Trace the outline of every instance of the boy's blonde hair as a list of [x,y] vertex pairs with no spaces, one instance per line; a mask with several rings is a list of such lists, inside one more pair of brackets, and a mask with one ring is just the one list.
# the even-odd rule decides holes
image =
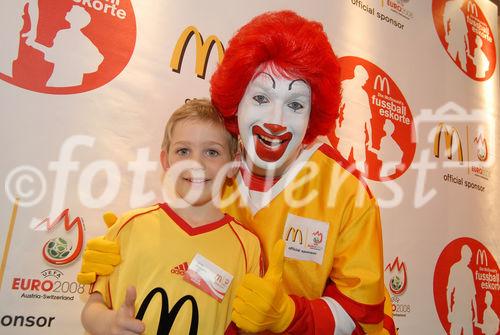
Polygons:
[[228,132],[225,127],[223,118],[220,115],[217,110],[208,99],[203,98],[201,99],[189,99],[171,115],[166,125],[161,149],[167,151],[170,145],[172,133],[178,122],[183,120],[196,121],[203,121],[211,123],[216,126],[221,127],[226,134],[228,147],[232,159],[236,155],[238,148],[238,144],[237,139]]

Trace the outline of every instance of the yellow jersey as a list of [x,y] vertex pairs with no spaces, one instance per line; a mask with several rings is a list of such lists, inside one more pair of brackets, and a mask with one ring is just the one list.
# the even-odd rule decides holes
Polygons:
[[[92,290],[100,292],[109,308],[117,309],[123,304],[127,287],[134,285],[137,291],[136,312],[144,314],[142,319],[146,326],[146,334],[168,333],[175,334],[224,334],[229,325],[233,299],[235,290],[246,273],[261,274],[261,251],[258,239],[227,214],[220,220],[194,229],[179,216],[167,204],[160,204],[151,207],[134,210],[121,217],[108,231],[106,235],[107,239],[119,242],[122,261],[110,276],[99,276]],[[226,293],[221,302],[183,279],[185,273],[196,254],[199,254],[231,275],[232,280]]]

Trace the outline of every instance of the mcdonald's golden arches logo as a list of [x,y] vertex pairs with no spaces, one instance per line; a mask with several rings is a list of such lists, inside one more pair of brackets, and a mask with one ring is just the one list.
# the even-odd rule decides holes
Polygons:
[[303,235],[301,230],[297,228],[290,227],[287,232],[285,240],[288,241],[290,241],[290,236],[292,242],[299,243],[301,246],[303,243]]
[[439,159],[440,152],[441,134],[445,133],[444,134],[445,138],[445,153],[448,159],[451,160],[453,153],[453,147],[454,139],[458,140],[457,147],[457,153],[460,164],[463,164],[463,153],[461,139],[459,133],[455,127],[448,126],[441,122],[437,125],[434,141],[434,156]]
[[386,92],[386,93],[390,95],[390,87],[388,79],[385,77],[380,76],[382,75],[377,75],[374,82],[374,87],[375,91],[379,86],[379,90],[383,92],[387,87]]
[[476,265],[481,266],[488,266],[488,258],[485,250],[483,249],[478,249],[476,255]]
[[205,41],[201,34],[195,26],[188,26],[182,33],[178,39],[170,61],[170,66],[174,72],[180,73],[187,46],[193,36],[195,37],[196,57],[195,73],[199,78],[204,79],[206,75],[207,65],[214,45],[217,47],[219,63],[223,58],[225,50],[223,45],[217,36],[211,34]]
[[473,1],[469,0],[467,4],[467,12],[471,13],[475,16],[478,17],[478,11],[477,6]]

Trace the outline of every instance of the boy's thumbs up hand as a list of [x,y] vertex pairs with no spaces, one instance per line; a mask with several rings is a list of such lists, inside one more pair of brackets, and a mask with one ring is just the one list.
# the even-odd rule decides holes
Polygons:
[[136,291],[135,287],[131,286],[127,288],[124,304],[121,307],[122,311],[126,316],[130,317],[134,317],[135,315],[135,302],[137,294]]
[[240,286],[236,291],[236,296],[233,305],[232,319],[239,328],[245,331],[252,332],[257,332],[268,330],[277,333],[285,331],[288,327],[293,319],[295,312],[295,305],[293,301],[285,292],[282,286],[282,279],[284,263],[284,249],[285,245],[283,240],[279,240],[273,248],[270,258],[269,266],[267,271],[263,278],[259,278],[254,274],[247,274],[244,278]]
[[145,326],[143,322],[139,320],[135,319],[135,309],[136,291],[135,287],[132,286],[127,288],[125,299],[125,301],[117,312],[112,325],[111,326],[110,333],[114,335],[124,335],[141,334],[145,331]]

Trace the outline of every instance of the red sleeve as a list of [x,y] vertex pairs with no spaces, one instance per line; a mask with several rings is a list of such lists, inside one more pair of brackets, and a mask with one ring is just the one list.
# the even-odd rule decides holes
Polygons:
[[236,325],[232,322],[231,322],[226,329],[224,334],[227,335],[238,335],[238,329]]
[[356,324],[359,323],[375,324],[383,321],[384,317],[384,302],[377,304],[371,305],[367,304],[363,304],[352,299],[343,294],[332,281],[329,281],[324,291],[323,295],[330,297],[336,300],[342,307],[351,317]]
[[309,300],[305,298],[292,295],[291,296],[295,304],[295,315],[290,325],[285,332],[293,335],[297,334],[312,335],[333,334],[335,327],[335,321],[327,303],[320,299]]
[[[302,334],[309,335],[333,334],[335,330],[336,325],[334,317],[327,303],[321,299],[317,299],[309,300],[305,298],[291,295],[296,307],[294,318],[285,332],[294,335]],[[353,331],[352,335],[360,335],[365,333],[358,322],[373,323],[384,321],[384,328],[388,329],[389,334],[395,334],[394,325],[391,318],[383,314],[383,304],[371,305],[367,305],[356,302],[341,293],[337,288],[333,282],[329,282],[325,288],[324,295],[335,299],[351,317],[356,325],[356,329]]]

